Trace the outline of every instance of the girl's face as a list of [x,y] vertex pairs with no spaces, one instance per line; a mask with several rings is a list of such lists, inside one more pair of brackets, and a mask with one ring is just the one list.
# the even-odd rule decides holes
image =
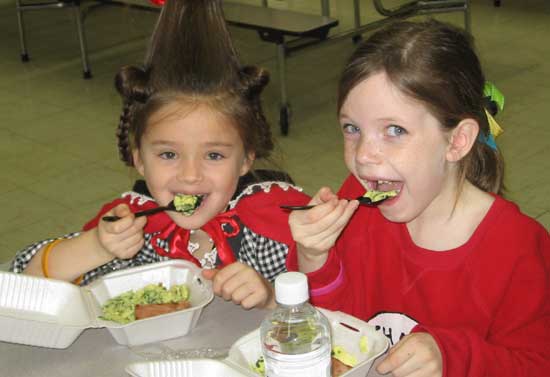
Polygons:
[[351,90],[341,109],[340,122],[344,137],[345,161],[348,168],[366,189],[374,189],[385,191],[396,189],[400,191],[398,196],[383,203],[378,207],[387,219],[397,222],[410,222],[428,213],[436,216],[448,211],[449,207],[454,204],[456,177],[455,167],[447,161],[448,138],[437,119],[429,113],[425,106],[401,93],[387,78],[386,73],[379,73],[369,77]]
[[142,136],[140,149],[135,151],[133,155],[136,168],[145,179],[150,192],[159,205],[163,206],[169,204],[177,194],[203,195],[202,203],[192,216],[188,216],[170,211],[166,212],[180,227],[188,229],[198,229],[219,213],[224,211],[235,191],[239,177],[247,173],[253,162],[254,154],[246,155],[241,138],[235,126],[226,118],[206,105],[184,106],[175,102],[164,107],[151,117],[148,123],[146,132]]

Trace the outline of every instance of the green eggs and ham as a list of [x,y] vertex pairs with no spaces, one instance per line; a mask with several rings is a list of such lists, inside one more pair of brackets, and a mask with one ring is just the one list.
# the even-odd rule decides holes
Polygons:
[[137,305],[176,303],[184,301],[188,301],[190,297],[190,290],[186,284],[174,285],[168,290],[161,284],[149,284],[144,287],[136,291],[130,290],[107,300],[102,307],[103,314],[100,318],[106,320],[113,321],[122,324],[126,324],[136,320],[135,311]]

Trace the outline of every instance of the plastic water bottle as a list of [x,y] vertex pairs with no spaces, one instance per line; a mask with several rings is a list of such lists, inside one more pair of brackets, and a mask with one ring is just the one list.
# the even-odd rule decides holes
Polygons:
[[278,306],[272,313],[265,318],[261,325],[260,333],[264,360],[266,377],[331,377],[331,330],[329,322],[325,316],[308,303],[309,298],[307,278],[304,274],[296,272],[287,272],[278,276],[275,281],[275,295]]

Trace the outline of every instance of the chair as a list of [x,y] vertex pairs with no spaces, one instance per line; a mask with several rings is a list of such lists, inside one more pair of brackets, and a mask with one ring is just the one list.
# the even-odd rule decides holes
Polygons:
[[57,0],[42,2],[33,2],[25,0],[16,0],[16,8],[18,20],[19,31],[21,50],[21,59],[24,63],[29,61],[29,56],[26,45],[25,30],[23,18],[24,12],[45,9],[60,9],[69,8],[73,11],[80,45],[81,57],[83,69],[83,76],[86,80],[92,77],[88,61],[87,54],[86,40],[83,25],[82,26],[83,20],[80,7],[80,0]]

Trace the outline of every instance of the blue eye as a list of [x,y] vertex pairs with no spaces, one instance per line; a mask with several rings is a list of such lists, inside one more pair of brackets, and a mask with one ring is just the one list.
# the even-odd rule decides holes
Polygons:
[[223,159],[225,157],[221,154],[216,152],[210,152],[209,154],[208,152],[207,158],[210,160],[215,160],[215,161]]
[[360,132],[360,131],[359,127],[349,123],[347,123],[342,126],[344,134],[355,134]]
[[166,151],[168,152],[163,152],[158,155],[163,159],[167,160],[171,160],[176,158],[176,153]]
[[407,131],[403,128],[397,125],[389,125],[387,128],[387,134],[390,136],[394,136],[396,137],[401,136],[407,133]]

